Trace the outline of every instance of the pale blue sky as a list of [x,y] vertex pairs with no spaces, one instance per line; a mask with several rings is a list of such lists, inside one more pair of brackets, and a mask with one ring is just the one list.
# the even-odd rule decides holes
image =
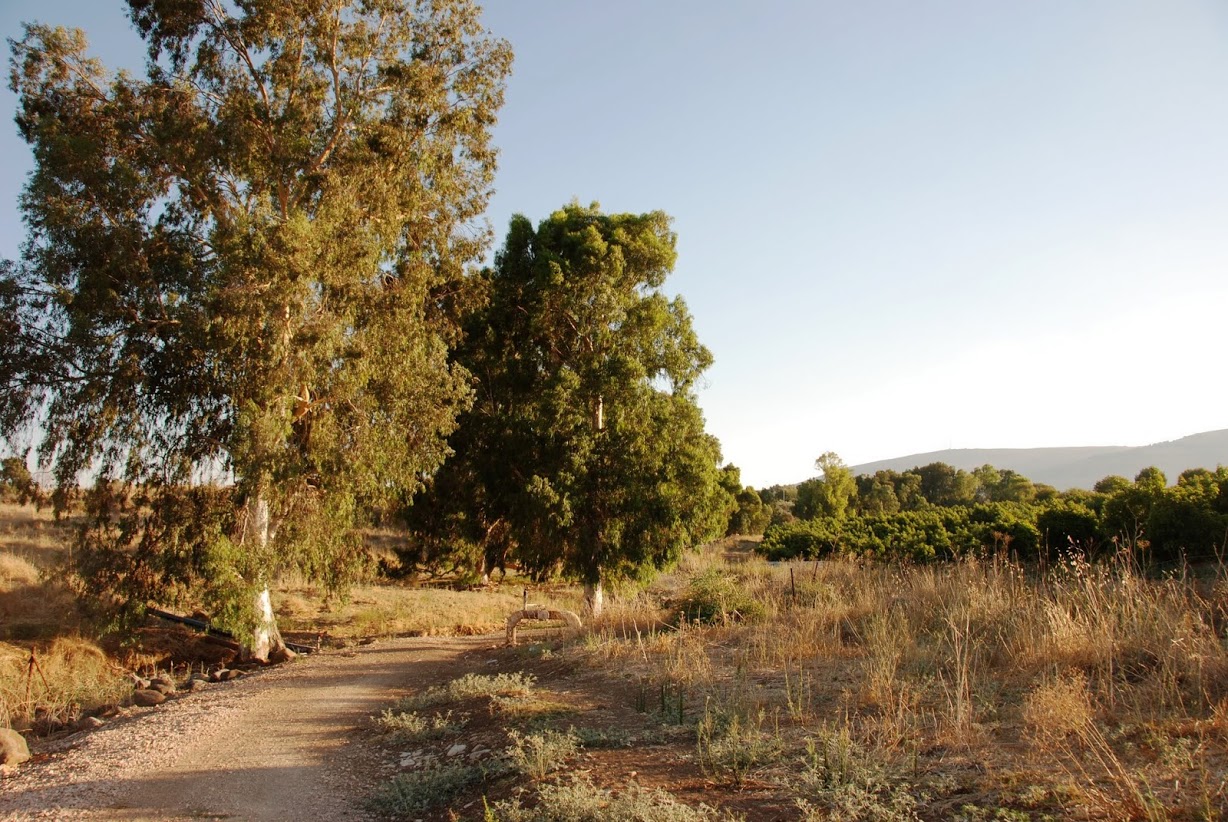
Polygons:
[[[760,486],[806,478],[818,453],[834,449],[851,464],[947,447],[1017,447],[1147,443],[1228,426],[1223,331],[1228,291],[1228,5],[1217,0],[949,2],[787,2],[490,0],[485,21],[516,50],[516,65],[495,139],[503,152],[490,218],[500,238],[514,211],[538,220],[574,197],[616,211],[665,210],[675,217],[681,259],[668,287],[684,295],[716,360],[700,395],[710,427],[747,482]],[[140,67],[141,49],[123,20],[123,3],[100,0],[0,0],[0,33],[17,37],[21,19],[81,26],[107,64]],[[30,159],[10,124],[0,129],[0,256],[15,255],[21,231],[14,203]],[[6,120],[15,103],[7,90],[0,100]]]

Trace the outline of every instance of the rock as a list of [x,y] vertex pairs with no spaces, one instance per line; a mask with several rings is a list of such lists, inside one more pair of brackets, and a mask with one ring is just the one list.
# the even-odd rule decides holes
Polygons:
[[15,766],[30,759],[30,753],[25,738],[17,732],[7,728],[0,728],[0,765]]
[[138,690],[133,693],[133,702],[137,705],[143,707],[150,707],[159,705],[166,701],[166,696],[162,693],[158,691],[150,689]]
[[104,720],[96,716],[85,716],[77,722],[75,727],[79,730],[94,730],[106,724]]
[[467,750],[467,745],[460,743],[458,743],[451,746],[448,750],[446,755],[449,757],[455,757],[461,755]]
[[177,688],[173,680],[167,677],[158,677],[150,681],[148,689],[157,691],[165,695],[170,695],[176,693]]
[[229,669],[221,673],[220,677],[221,681],[230,681],[235,680],[245,675],[245,671],[234,669]]
[[150,688],[151,681],[133,674],[134,675],[130,675],[133,682],[134,690],[146,690]]
[[225,675],[229,673],[229,670],[224,668],[219,668],[208,673],[209,681],[214,683],[224,681]]
[[299,655],[285,646],[272,651],[269,655],[269,662],[273,664],[279,664],[291,661]]
[[193,692],[204,689],[209,684],[208,680],[203,679],[193,678],[186,683],[186,691]]

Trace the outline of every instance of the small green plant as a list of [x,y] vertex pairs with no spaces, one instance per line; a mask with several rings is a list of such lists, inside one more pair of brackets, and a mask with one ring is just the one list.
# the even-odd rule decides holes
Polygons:
[[499,764],[447,764],[431,769],[400,774],[379,789],[369,803],[373,810],[398,819],[446,804],[464,791],[490,777],[498,775]]
[[624,729],[618,728],[608,728],[572,727],[568,731],[575,736],[584,749],[608,749],[630,747],[636,743],[637,737]]
[[848,784],[828,793],[819,808],[804,799],[799,799],[796,804],[801,813],[803,822],[921,822],[921,817],[916,813],[917,801],[905,786],[862,785]]
[[796,801],[805,822],[824,820],[873,820],[877,822],[914,822],[920,819],[916,812],[918,801],[907,785],[891,783],[852,736],[846,723],[834,728],[825,724],[807,740],[804,764],[799,782],[806,796]]
[[764,730],[766,715],[762,709],[749,718],[738,712],[714,708],[710,702],[696,728],[698,760],[705,771],[727,777],[735,784],[739,784],[752,769],[778,761],[783,751],[782,740],[777,732],[770,733]]
[[712,567],[692,579],[685,594],[679,604],[684,618],[689,622],[710,623],[724,623],[736,621],[754,621],[764,616],[765,610],[762,602],[751,595],[745,586],[733,575],[718,567]]
[[526,696],[530,694],[536,681],[532,675],[517,673],[491,675],[469,674],[458,678],[442,686],[431,687],[419,694],[399,700],[394,706],[394,710],[411,711],[476,697],[519,696]]
[[658,790],[646,790],[634,785],[616,795],[609,791],[594,785],[586,779],[577,778],[563,784],[541,785],[536,794],[536,804],[531,808],[525,808],[518,797],[486,806],[486,822],[737,822],[738,817],[702,804],[693,808],[684,804],[671,794]]
[[464,718],[453,719],[453,712],[449,711],[441,715],[423,716],[415,712],[405,712],[385,709],[376,724],[386,733],[404,741],[423,741],[445,737],[459,732],[467,722]]
[[513,770],[533,779],[539,779],[561,768],[579,753],[581,739],[571,730],[564,732],[545,730],[541,732],[523,735],[515,731],[508,731],[512,744],[507,751],[507,760]]
[[825,724],[815,734],[806,740],[805,766],[802,775],[802,783],[825,791],[856,782],[869,781],[872,775],[866,765],[865,753],[852,737],[847,724],[834,729]]

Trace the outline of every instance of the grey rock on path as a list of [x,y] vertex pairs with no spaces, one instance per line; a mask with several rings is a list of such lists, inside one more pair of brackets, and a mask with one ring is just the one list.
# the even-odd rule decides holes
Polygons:
[[465,651],[495,647],[499,637],[405,639],[378,643],[349,652],[317,655],[225,685],[217,685],[56,743],[44,761],[29,763],[14,775],[0,779],[0,819],[168,820],[219,817],[247,820],[311,819],[315,822],[368,819],[363,804],[374,787],[391,773],[375,747],[364,744],[363,727],[397,695],[459,675],[458,658]]

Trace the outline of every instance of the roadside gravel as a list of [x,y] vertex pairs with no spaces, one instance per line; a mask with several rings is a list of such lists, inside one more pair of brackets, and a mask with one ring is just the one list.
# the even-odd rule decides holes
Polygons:
[[363,820],[369,818],[362,805],[374,786],[397,766],[370,743],[369,719],[405,690],[440,681],[458,673],[458,661],[465,652],[494,647],[496,637],[394,639],[348,651],[319,654],[175,698],[156,708],[138,709],[97,729],[32,747],[36,759],[0,779],[0,820],[163,820],[217,818],[264,820],[303,818],[318,820]]

